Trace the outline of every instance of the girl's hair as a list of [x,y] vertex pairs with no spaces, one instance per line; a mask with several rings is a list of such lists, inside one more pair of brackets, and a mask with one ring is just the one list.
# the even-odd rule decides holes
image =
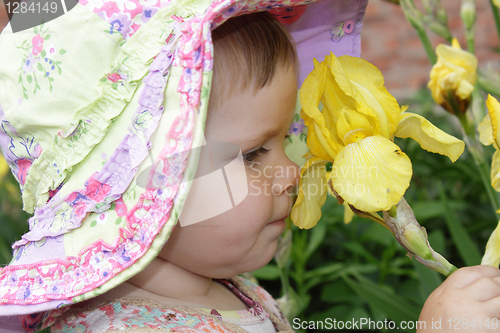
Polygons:
[[297,71],[298,63],[295,45],[290,35],[283,25],[268,12],[264,11],[231,18],[212,31],[212,36],[214,47],[214,56],[213,75],[210,99],[210,103],[212,107],[219,105],[227,96],[252,86],[255,91],[263,87],[273,79],[277,68],[292,66]]

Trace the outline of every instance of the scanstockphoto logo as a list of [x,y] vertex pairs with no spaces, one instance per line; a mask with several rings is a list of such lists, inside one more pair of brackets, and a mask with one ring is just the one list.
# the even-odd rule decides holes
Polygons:
[[19,1],[13,0],[0,0],[4,2],[5,9],[11,25],[12,30],[14,33],[33,28],[42,24],[53,20],[63,15],[73,9],[79,1],[77,0],[23,0]]

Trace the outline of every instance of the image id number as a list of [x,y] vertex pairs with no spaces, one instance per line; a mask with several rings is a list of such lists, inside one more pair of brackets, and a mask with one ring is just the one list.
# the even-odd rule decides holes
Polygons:
[[57,2],[50,2],[50,4],[47,2],[43,4],[37,3],[38,4],[32,3],[28,6],[27,2],[21,1],[23,2],[11,2],[13,3],[7,2],[5,5],[6,9],[9,14],[16,14],[23,13],[23,14],[28,12],[33,13],[56,13],[58,5]]

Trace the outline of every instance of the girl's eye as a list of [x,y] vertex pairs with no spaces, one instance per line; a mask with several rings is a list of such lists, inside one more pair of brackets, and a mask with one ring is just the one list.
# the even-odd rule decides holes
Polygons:
[[243,158],[245,165],[249,165],[253,163],[256,159],[262,155],[263,155],[270,151],[270,149],[265,149],[264,147],[260,147],[256,149],[249,152],[245,154],[243,154]]

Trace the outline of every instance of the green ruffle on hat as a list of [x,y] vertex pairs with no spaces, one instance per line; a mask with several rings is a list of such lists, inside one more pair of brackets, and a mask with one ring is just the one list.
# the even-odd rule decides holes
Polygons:
[[[122,1],[82,0],[64,15],[30,29],[13,32],[9,24],[0,36],[0,142],[4,155],[21,186],[24,209],[34,215],[29,221],[30,231],[14,244],[14,257],[9,266],[0,269],[0,317],[0,327],[7,327],[14,332],[50,324],[57,311],[49,311],[97,296],[120,284],[142,270],[158,254],[178,220],[198,164],[199,150],[193,148],[204,145],[204,127],[211,84],[213,51],[211,31],[230,17],[256,11],[269,10],[288,28],[297,44],[301,67],[299,86],[313,67],[313,58],[321,59],[332,50],[337,55],[359,56],[361,26],[367,0],[325,0],[317,3],[311,0],[250,1],[246,0],[186,1],[138,0]],[[285,149],[292,160],[303,166],[306,133],[298,104]],[[39,316],[25,316],[39,311]]]

